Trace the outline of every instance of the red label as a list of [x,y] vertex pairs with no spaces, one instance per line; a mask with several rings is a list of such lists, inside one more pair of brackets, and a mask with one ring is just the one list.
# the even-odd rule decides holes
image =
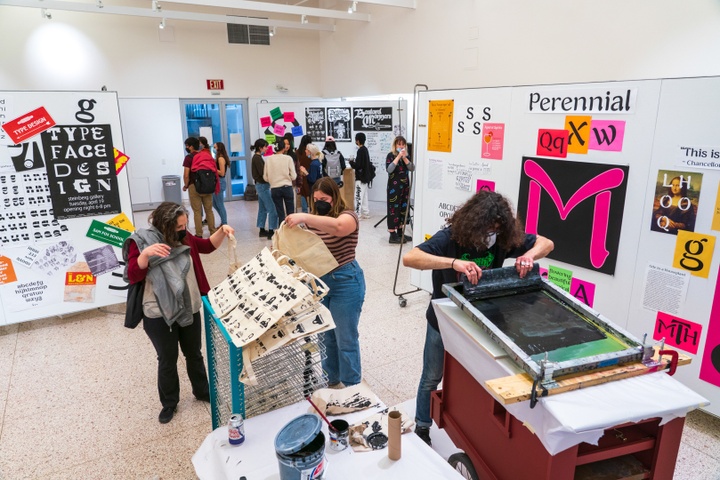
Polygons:
[[20,144],[31,137],[44,131],[57,124],[50,116],[44,107],[39,108],[8,122],[4,123],[2,127],[15,144]]
[[569,134],[567,130],[540,129],[538,132],[537,146],[536,151],[537,155],[561,158],[566,158],[567,154],[568,138]]
[[66,272],[66,279],[65,284],[69,286],[70,285],[96,285],[96,279],[94,275],[90,272]]
[[207,80],[206,81],[208,90],[223,90],[224,88],[224,81],[221,79],[209,79]]

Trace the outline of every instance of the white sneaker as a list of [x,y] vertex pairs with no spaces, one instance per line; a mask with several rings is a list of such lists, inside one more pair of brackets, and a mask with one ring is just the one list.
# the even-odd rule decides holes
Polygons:
[[364,214],[359,217],[362,219],[370,219],[371,217],[371,216],[367,214]]

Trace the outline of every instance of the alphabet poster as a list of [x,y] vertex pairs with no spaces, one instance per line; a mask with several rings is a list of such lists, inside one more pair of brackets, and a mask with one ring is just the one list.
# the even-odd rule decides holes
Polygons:
[[703,174],[695,172],[663,170],[659,170],[656,184],[650,230],[662,233],[677,235],[679,230],[694,232]]
[[[115,275],[120,269],[120,238],[130,234],[109,222],[133,227],[127,169],[116,170],[116,150],[132,157],[132,152],[126,152],[122,140],[117,95],[113,92],[42,92],[0,91],[0,139],[0,297],[0,325],[31,320],[96,308],[125,301],[127,283]],[[113,238],[109,242],[108,231]]]
[[323,107],[308,107],[305,109],[306,125],[306,133],[310,135],[313,139],[313,140],[318,142],[325,139],[326,135],[326,109]]
[[329,108],[327,110],[327,131],[328,135],[333,136],[336,142],[352,142],[351,119],[351,109],[345,107]]
[[555,247],[548,257],[574,265],[612,275],[615,270],[626,192],[629,167],[528,157],[524,157],[518,199],[518,217],[525,222],[526,232],[540,234],[554,241]]
[[392,107],[357,107],[353,108],[353,129],[355,132],[364,131],[393,131],[393,124]]

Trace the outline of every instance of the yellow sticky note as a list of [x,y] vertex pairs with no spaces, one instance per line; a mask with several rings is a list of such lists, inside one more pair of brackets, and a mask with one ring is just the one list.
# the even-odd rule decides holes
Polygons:
[[720,187],[719,185],[717,194],[716,199],[715,207],[712,219],[711,229],[716,231],[720,231]]
[[131,221],[123,211],[121,213],[114,217],[105,223],[130,232],[134,232],[135,228]]
[[716,237],[711,235],[681,230],[678,232],[673,263],[673,267],[689,271],[692,275],[704,278],[708,278]]

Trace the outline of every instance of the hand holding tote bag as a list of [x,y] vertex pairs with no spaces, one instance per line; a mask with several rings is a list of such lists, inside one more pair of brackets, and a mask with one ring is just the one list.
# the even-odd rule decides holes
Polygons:
[[273,239],[273,248],[288,256],[304,270],[318,277],[321,277],[335,269],[339,266],[332,254],[319,236],[305,229],[298,227],[288,227],[284,221],[275,232]]

